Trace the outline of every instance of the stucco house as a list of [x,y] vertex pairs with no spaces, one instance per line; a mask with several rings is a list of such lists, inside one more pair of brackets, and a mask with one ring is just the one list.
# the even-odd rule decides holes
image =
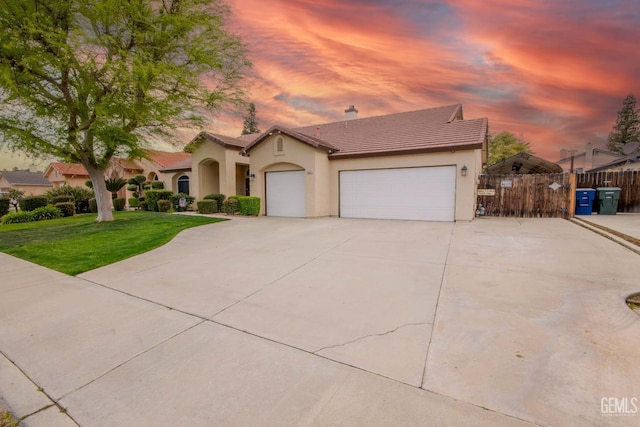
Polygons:
[[583,173],[600,167],[616,161],[624,157],[623,155],[600,148],[594,147],[591,142],[586,143],[584,151],[574,151],[563,149],[560,152],[560,158],[556,163],[562,167],[564,172],[573,172]]
[[[137,159],[135,162],[140,167],[141,171],[147,178],[147,182],[158,181],[163,181],[165,189],[177,192],[190,193],[188,184],[191,179],[191,154],[184,152],[171,152],[149,149],[145,149],[146,158]],[[180,191],[179,186],[179,182],[181,185],[181,189],[186,191]]]
[[52,162],[47,168],[44,173],[44,177],[52,184],[54,188],[58,188],[63,185],[67,185],[73,187],[84,187],[87,180],[91,180],[88,173],[82,165],[77,163]]
[[25,196],[31,196],[42,195],[52,188],[52,184],[44,177],[42,172],[35,172],[28,170],[23,170],[16,169],[12,170],[8,170],[0,171],[0,194],[8,193],[10,189],[15,189],[24,191]]
[[[305,217],[337,216],[342,217],[445,221],[471,220],[475,217],[476,179],[487,159],[487,140],[488,122],[486,118],[467,120],[463,118],[462,106],[458,104],[436,108],[365,118],[357,118],[358,111],[352,106],[345,110],[346,120],[335,122],[291,129],[281,126],[274,126],[250,142],[240,153],[250,158],[250,194],[262,198],[261,214],[271,216]],[[238,157],[234,162],[241,163]]]
[[192,163],[191,175],[193,183],[190,194],[198,199],[202,199],[205,195],[221,193],[227,195],[249,195],[251,185],[249,175],[249,158],[241,155],[241,151],[254,140],[260,136],[259,134],[245,135],[236,138],[205,132],[201,132],[187,145],[187,149],[192,151]]

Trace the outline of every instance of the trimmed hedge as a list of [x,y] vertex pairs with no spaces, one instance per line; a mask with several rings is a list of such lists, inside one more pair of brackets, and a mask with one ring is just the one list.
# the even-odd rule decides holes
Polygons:
[[10,205],[10,199],[6,198],[0,198],[0,217],[1,217],[9,213]]
[[151,189],[156,190],[160,190],[164,189],[164,183],[161,181],[152,181],[151,184]]
[[217,204],[217,212],[221,212],[222,210],[222,204],[224,203],[226,196],[223,194],[210,194],[205,196],[204,195],[203,199],[211,199],[216,200]]
[[113,203],[115,211],[123,211],[125,207],[126,202],[124,198],[115,198],[114,200],[113,198]]
[[168,212],[171,208],[171,201],[162,199],[157,201],[158,212]]
[[38,208],[47,206],[48,202],[47,198],[43,196],[29,196],[31,197],[26,197],[20,200],[19,203],[20,209],[24,211],[32,211]]
[[76,212],[75,208],[75,204],[71,201],[67,202],[60,202],[55,204],[54,206],[59,209],[64,217],[74,216]]
[[31,211],[17,211],[19,212],[14,212],[4,215],[1,220],[2,224],[11,224],[31,222],[34,221],[33,215]]
[[20,211],[7,214],[2,217],[2,224],[10,224],[31,222],[59,218],[63,216],[61,210],[51,205],[37,208],[31,211]]
[[173,193],[169,190],[148,190],[145,196],[145,200],[148,206],[148,210],[157,212],[158,208],[157,204],[158,200],[169,200]]
[[239,202],[237,198],[233,198],[233,197],[234,196],[230,197],[223,203],[222,208],[222,212],[223,212],[227,214],[237,214],[239,211]]
[[217,201],[212,199],[206,199],[197,202],[197,211],[202,214],[210,214],[214,213],[219,212],[217,208]]
[[141,211],[147,211],[149,210],[148,205],[146,201],[140,201],[138,209]]
[[96,213],[98,212],[97,201],[95,198],[91,198],[90,200],[89,198],[89,209],[90,213]]
[[134,197],[130,198],[129,197],[128,202],[129,208],[132,208],[137,209],[138,208],[140,204],[140,200],[138,198]]
[[252,196],[236,196],[239,204],[239,214],[242,215],[256,216],[259,215],[260,209],[260,198]]

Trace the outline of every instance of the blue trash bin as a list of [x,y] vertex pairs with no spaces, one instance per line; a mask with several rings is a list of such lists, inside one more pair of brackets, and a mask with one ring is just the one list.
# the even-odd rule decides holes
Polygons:
[[596,193],[596,189],[584,188],[577,188],[576,191],[576,200],[575,215],[591,215],[593,210],[593,203],[595,199]]

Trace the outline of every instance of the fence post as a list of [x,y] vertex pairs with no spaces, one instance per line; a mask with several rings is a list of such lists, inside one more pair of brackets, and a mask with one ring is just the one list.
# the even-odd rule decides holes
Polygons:
[[576,198],[575,196],[577,188],[577,177],[576,172],[571,172],[569,178],[570,191],[569,194],[569,202],[568,204],[569,208],[568,217],[571,218],[575,217]]

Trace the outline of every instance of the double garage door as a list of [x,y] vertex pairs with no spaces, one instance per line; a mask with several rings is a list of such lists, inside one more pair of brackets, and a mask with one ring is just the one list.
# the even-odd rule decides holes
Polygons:
[[[426,167],[344,171],[339,172],[339,190],[340,216],[350,218],[394,219],[407,220],[454,221],[455,213],[455,190],[456,170],[454,166]],[[300,171],[266,172],[266,215],[271,216],[305,217],[305,171]]]
[[455,190],[456,170],[455,166],[439,166],[437,167],[425,167],[348,171],[340,171],[340,216],[351,218],[398,219],[403,220],[455,221]]

